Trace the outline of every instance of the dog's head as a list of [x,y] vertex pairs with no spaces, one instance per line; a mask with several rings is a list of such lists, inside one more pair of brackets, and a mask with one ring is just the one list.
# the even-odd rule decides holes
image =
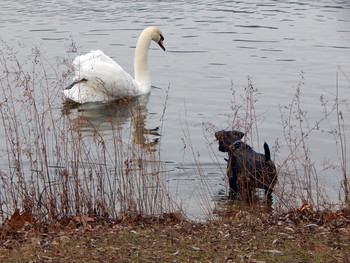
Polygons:
[[237,141],[240,141],[241,139],[245,134],[243,132],[232,130],[234,131],[219,131],[215,133],[215,136],[219,143],[219,151],[224,152],[229,152],[233,143]]

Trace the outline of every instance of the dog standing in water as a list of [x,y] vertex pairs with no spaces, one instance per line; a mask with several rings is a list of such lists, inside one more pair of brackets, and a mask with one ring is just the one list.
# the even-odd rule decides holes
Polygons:
[[269,146],[265,141],[264,146],[265,154],[257,153],[248,145],[241,141],[241,140],[245,133],[238,131],[217,131],[215,136],[219,143],[219,151],[224,152],[228,152],[227,169],[227,174],[229,181],[229,195],[231,199],[239,199],[243,201],[253,202],[255,197],[255,192],[256,188],[264,189],[266,198],[268,202],[272,203],[272,196],[273,188],[277,181],[277,173],[275,165],[271,160],[271,156]]

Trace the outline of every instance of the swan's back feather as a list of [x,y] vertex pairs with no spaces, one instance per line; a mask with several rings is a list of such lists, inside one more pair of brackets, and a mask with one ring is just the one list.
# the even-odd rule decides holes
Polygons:
[[105,54],[100,50],[93,50],[88,53],[77,57],[76,57],[74,61],[73,60],[73,65],[75,69],[79,69],[81,66],[82,65],[91,63],[94,60],[96,60],[110,64],[114,64],[119,66],[115,61]]
[[95,89],[100,90],[106,93],[111,97],[123,97],[140,95],[137,92],[137,84],[133,79],[121,66],[108,56],[101,51],[97,50],[84,55],[82,55],[76,58],[73,63],[75,70],[75,75],[74,80],[78,81],[85,78],[87,82],[81,84],[80,88],[88,86],[93,85]]

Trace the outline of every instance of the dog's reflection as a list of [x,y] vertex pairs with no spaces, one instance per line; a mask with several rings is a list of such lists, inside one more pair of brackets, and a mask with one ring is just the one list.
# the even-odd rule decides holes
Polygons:
[[[148,112],[147,106],[149,99],[149,94],[136,97],[123,99],[108,103],[94,103],[78,104],[66,101],[63,105],[62,114],[68,116],[71,120],[76,131],[84,133],[97,133],[101,134],[116,129],[120,129],[129,122],[131,123],[132,135],[132,142],[147,150],[154,151],[159,139],[158,128],[152,129],[146,129],[145,125]],[[149,134],[154,136],[154,138],[150,140],[145,136]]]

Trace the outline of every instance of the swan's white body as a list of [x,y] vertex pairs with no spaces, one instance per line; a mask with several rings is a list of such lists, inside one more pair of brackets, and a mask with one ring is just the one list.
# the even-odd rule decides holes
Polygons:
[[135,80],[117,63],[111,58],[99,50],[93,51],[87,54],[79,56],[74,60],[73,64],[75,72],[73,83],[63,91],[64,95],[67,99],[81,104],[91,102],[106,102],[116,100],[125,97],[132,97],[148,93],[150,92],[151,84],[148,66],[148,51],[152,40],[156,42],[165,50],[163,43],[164,39],[160,30],[155,27],[148,27],[141,33],[136,46],[134,61],[134,68]]

